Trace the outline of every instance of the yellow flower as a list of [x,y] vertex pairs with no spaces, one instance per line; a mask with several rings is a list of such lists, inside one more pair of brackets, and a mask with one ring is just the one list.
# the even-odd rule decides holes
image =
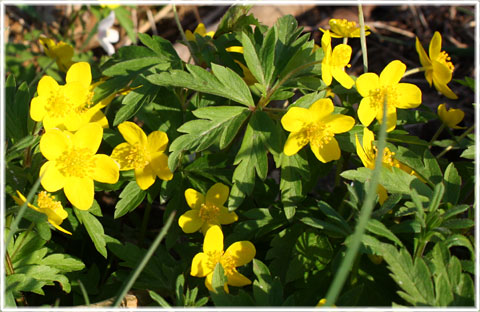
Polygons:
[[463,119],[465,114],[464,113],[461,109],[455,109],[451,108],[447,110],[445,104],[440,104],[438,107],[438,114],[443,123],[447,125],[449,127],[453,129],[463,129],[466,127],[462,127],[458,126],[458,122],[459,124]]
[[197,34],[203,37],[207,37],[206,36],[213,38],[213,37],[215,33],[214,31],[206,32],[206,29],[204,24],[203,23],[199,23],[195,29],[193,33],[189,30],[187,30],[185,31],[185,35],[188,41],[195,41],[195,34]]
[[53,40],[44,36],[40,36],[39,40],[45,50],[46,55],[52,59],[56,60],[57,65],[60,70],[66,72],[73,63],[72,58],[74,54],[74,50],[71,45],[61,41],[57,43]]
[[[242,70],[243,74],[243,79],[246,83],[246,84],[250,86],[257,82],[257,81],[247,66],[246,66],[239,61],[235,59],[234,58],[234,62],[240,66]],[[244,52],[243,47],[241,46],[230,46],[232,47],[227,47],[226,50],[228,52],[233,52],[243,54]]]
[[72,65],[68,71],[66,77],[66,85],[59,85],[51,76],[45,76],[40,79],[37,89],[38,95],[31,100],[30,115],[33,120],[38,121],[43,121],[43,126],[47,129],[55,128],[66,129],[70,131],[76,131],[82,126],[90,122],[99,122],[102,127],[108,127],[108,122],[104,114],[100,109],[107,105],[114,97],[110,97],[93,106],[92,98],[94,94],[93,89],[98,83],[91,85],[92,76],[89,63],[84,62],[80,62]]
[[387,114],[387,131],[392,131],[396,126],[397,115],[396,114],[396,108],[405,109],[418,107],[421,103],[422,97],[421,91],[417,86],[407,83],[399,83],[406,69],[406,65],[400,61],[396,60],[389,63],[383,70],[379,76],[374,73],[366,73],[361,75],[356,81],[356,86],[359,93],[363,98],[360,103],[357,112],[359,119],[364,126],[369,126],[375,117],[380,123],[382,122],[384,101],[386,101]]
[[229,224],[238,220],[238,215],[234,212],[229,212],[227,208],[223,206],[229,195],[229,188],[225,185],[221,183],[216,183],[208,190],[206,196],[190,188],[185,191],[185,198],[189,207],[192,209],[181,215],[178,221],[179,225],[185,233],[193,233],[200,230],[205,234],[208,229],[214,225]]
[[146,190],[154,183],[157,176],[163,180],[170,180],[174,177],[168,166],[168,156],[164,153],[168,143],[168,138],[166,133],[161,131],[154,131],[147,136],[139,126],[132,122],[127,121],[120,124],[118,128],[126,142],[116,146],[112,152],[111,157],[119,163],[121,171],[134,169],[137,184],[142,190]]
[[214,270],[217,263],[220,263],[228,280],[223,287],[228,294],[228,285],[239,287],[251,284],[249,279],[237,271],[236,267],[242,266],[252,261],[256,253],[254,245],[248,241],[242,241],[236,242],[229,246],[224,253],[223,234],[219,226],[213,226],[207,230],[204,240],[203,252],[196,254],[192,261],[191,271],[190,275],[198,277],[206,277],[205,281],[205,285],[209,290],[213,290],[212,281]]
[[340,44],[335,47],[332,52],[330,32],[328,30],[323,34],[321,42],[322,48],[324,52],[324,57],[322,61],[322,79],[328,87],[332,81],[332,77],[336,79],[344,88],[349,89],[354,85],[354,81],[344,70],[344,66],[350,67],[349,63],[351,56],[352,50],[350,46],[345,44]]
[[325,163],[340,158],[340,149],[338,143],[334,137],[334,134],[341,133],[348,131],[353,127],[355,121],[352,117],[340,114],[332,114],[334,107],[331,99],[325,98],[317,101],[311,105],[309,109],[298,107],[293,107],[282,117],[281,122],[284,129],[290,132],[284,147],[284,153],[288,156],[294,155],[303,147],[309,143],[312,151],[319,160]]
[[100,3],[100,6],[103,8],[108,8],[112,10],[113,10],[121,6],[120,4],[106,4],[108,3],[115,2],[115,0],[102,0],[103,3]]
[[[378,152],[377,147],[373,145],[374,135],[372,131],[365,127],[363,133],[363,143],[361,145],[357,135],[355,135],[356,141],[356,151],[364,166],[372,170],[375,168],[375,162]],[[396,167],[408,173],[408,174],[412,174],[418,177],[422,180],[413,169],[404,164],[400,162],[394,157],[395,153],[391,151],[388,147],[385,147],[383,151],[382,160],[382,164],[385,168],[389,168]],[[388,197],[386,189],[381,185],[379,183],[377,190],[379,197],[379,201],[381,205]]]
[[458,99],[457,95],[446,85],[451,81],[454,68],[454,65],[449,61],[451,59],[445,51],[441,51],[441,46],[442,38],[439,32],[435,32],[430,42],[429,49],[429,57],[426,53],[417,36],[416,39],[416,49],[419,56],[420,62],[425,69],[425,78],[431,87],[432,82],[436,89],[450,99]]
[[54,128],[47,130],[40,140],[40,150],[44,157],[48,160],[40,169],[40,176],[43,176],[41,183],[45,190],[49,192],[54,192],[63,188],[67,199],[77,208],[83,210],[87,210],[91,207],[94,197],[94,180],[99,182],[112,184],[117,182],[119,177],[119,167],[117,163],[107,155],[101,154],[96,154],[102,140],[103,130],[101,126],[97,123],[90,123],[83,126],[76,132],[72,133]]
[[[42,190],[38,195],[37,202],[38,207],[28,203],[27,204],[28,207],[38,212],[42,213],[46,215],[49,223],[51,224],[57,229],[67,234],[72,234],[72,233],[62,228],[60,225],[63,221],[63,220],[67,218],[68,214],[64,209],[60,201],[56,201],[53,196]],[[24,195],[17,190],[16,192],[18,196],[12,196],[16,203],[20,206],[24,204],[27,200]]]
[[[324,306],[326,302],[326,298],[321,298],[323,299],[320,299],[316,306],[316,307],[320,307]],[[332,307],[336,307],[336,305],[332,305]]]
[[[330,19],[329,21],[331,36],[335,38],[356,38],[360,37],[360,26],[354,21],[349,21],[346,19]],[[370,34],[369,30],[368,32],[369,27],[365,25],[365,34],[366,36]],[[318,28],[323,32],[329,31],[321,28]]]

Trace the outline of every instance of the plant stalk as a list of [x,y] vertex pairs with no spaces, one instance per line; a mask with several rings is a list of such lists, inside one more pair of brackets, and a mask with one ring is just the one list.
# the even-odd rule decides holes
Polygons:
[[358,6],[358,10],[360,29],[360,38],[362,54],[363,59],[364,71],[366,74],[368,71],[368,59],[366,42],[365,27],[363,12],[362,6],[360,3]]

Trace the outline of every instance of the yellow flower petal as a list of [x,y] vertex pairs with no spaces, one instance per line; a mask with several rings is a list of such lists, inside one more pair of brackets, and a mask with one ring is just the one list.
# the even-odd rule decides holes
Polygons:
[[83,84],[88,87],[91,83],[92,79],[90,64],[86,62],[80,62],[73,64],[68,70],[68,71],[66,75],[66,83],[68,84],[72,82],[79,82]]
[[234,243],[228,247],[226,251],[224,256],[230,256],[234,263],[234,267],[242,266],[252,261],[255,256],[256,252],[255,246],[251,242],[247,241],[240,241]]
[[196,232],[200,229],[204,222],[200,217],[199,214],[199,210],[189,210],[180,216],[178,221],[178,225],[182,228],[183,232],[188,233],[192,233]]
[[49,97],[53,93],[57,92],[59,87],[58,83],[50,76],[43,76],[40,80],[37,87],[37,92],[39,96],[44,96]]
[[84,114],[84,120],[88,123],[92,123],[96,122],[97,123],[103,128],[107,128],[109,127],[108,122],[108,120],[104,114],[100,109],[100,105],[96,105],[90,109],[85,113]]
[[213,272],[211,268],[208,265],[209,258],[206,254],[202,253],[197,253],[192,260],[191,270],[190,275],[193,276],[200,277],[204,277]]
[[332,113],[334,109],[333,101],[329,98],[324,98],[318,100],[312,104],[309,108],[309,113],[313,116],[310,118],[315,121],[319,121],[323,119]]
[[55,161],[48,161],[40,168],[40,176],[44,175],[41,180],[42,187],[49,192],[55,192],[63,188],[66,182],[66,179],[64,175],[62,175],[56,167]]
[[333,69],[332,74],[336,81],[337,81],[346,89],[351,89],[355,83],[355,81],[342,69],[344,68],[337,67]]
[[206,29],[204,24],[203,23],[199,23],[196,28],[195,27],[194,33],[196,33],[202,36],[203,38],[206,34]]
[[[387,123],[387,130],[385,131],[389,132],[395,129],[396,126],[397,116],[395,107],[391,105],[387,105],[387,117],[386,115]],[[376,117],[380,124],[382,123],[383,117],[383,113],[382,109],[378,109],[380,110],[377,110],[377,115]]]
[[317,159],[324,163],[325,163],[329,162],[333,160],[337,160],[340,158],[341,152],[338,143],[335,138],[332,138],[330,142],[326,144],[325,144],[321,147],[317,146],[311,142],[310,145],[312,152],[316,155]]
[[377,187],[377,193],[379,197],[379,203],[382,205],[388,198],[387,190],[381,185],[379,184]]
[[290,133],[285,143],[283,151],[285,155],[290,156],[295,154],[302,148],[306,145],[308,144],[308,140],[305,139],[305,134],[302,132],[294,132]]
[[458,99],[458,96],[445,84],[438,83],[434,78],[433,83],[434,85],[437,90],[448,98],[451,99]]
[[127,157],[130,155],[132,146],[128,143],[125,142],[118,145],[114,148],[110,157],[116,161],[120,166],[120,171],[130,170],[134,168],[131,162],[127,161]]
[[241,46],[230,46],[232,47],[227,47],[225,50],[228,52],[234,52],[243,54],[244,52],[243,47]]
[[88,210],[92,206],[94,197],[94,184],[92,178],[68,177],[65,182],[64,191],[67,198],[71,203],[72,205],[81,210]]
[[377,105],[371,103],[371,98],[369,97],[364,97],[361,101],[358,108],[357,113],[359,119],[361,123],[365,126],[369,126],[371,123],[375,118],[377,114]]
[[249,279],[240,273],[239,272],[235,272],[232,274],[227,276],[228,280],[227,283],[232,286],[240,287],[244,286],[249,285],[252,283]]
[[369,157],[366,152],[364,148],[365,144],[362,148],[362,146],[360,143],[357,135],[355,135],[356,141],[356,150],[357,154],[361,160],[363,164],[366,168],[372,169],[374,168],[374,164]]
[[419,59],[422,66],[426,68],[430,66],[431,66],[431,62],[429,58],[419,40],[417,36],[416,38],[416,49],[419,56]]
[[436,61],[433,61],[432,66],[433,64],[433,82],[436,89],[444,95],[451,99],[458,99],[457,95],[446,85],[452,78],[452,73],[446,65]]
[[166,133],[162,131],[154,131],[148,135],[147,139],[148,145],[147,143],[148,147],[150,153],[161,152],[165,151],[168,143],[168,138]]
[[62,119],[59,119],[58,122],[62,124],[61,125],[65,126],[67,130],[73,132],[77,131],[80,127],[87,124],[88,123],[85,119],[83,115],[78,113],[73,112],[73,113]]
[[87,149],[89,153],[94,154],[97,152],[102,140],[103,134],[103,128],[97,123],[88,123],[80,128],[73,136],[72,141],[73,145],[77,148]]
[[143,146],[147,145],[147,137],[144,132],[139,126],[132,122],[127,121],[122,123],[118,126],[118,129],[122,135],[125,140],[129,143],[133,145],[137,144],[141,144]]
[[184,193],[186,201],[189,207],[196,210],[200,209],[201,204],[205,203],[205,199],[204,195],[195,190],[191,188],[188,189],[184,191],[186,192]]
[[151,156],[151,161],[149,165],[146,166],[151,166],[156,175],[162,180],[167,181],[171,180],[173,178],[173,174],[168,167],[168,156],[161,152],[157,152],[152,155]]
[[229,194],[229,187],[221,183],[216,183],[207,191],[206,198],[206,202],[214,203],[217,207],[221,207],[227,201]]
[[210,252],[223,251],[223,241],[224,237],[222,231],[219,226],[215,225],[214,225],[207,230],[205,235],[203,247],[203,252],[206,253]]
[[238,219],[238,215],[234,212],[229,212],[227,208],[225,207],[220,207],[220,211],[218,216],[217,218],[220,224],[230,224],[237,221]]
[[371,90],[377,89],[379,86],[379,77],[377,74],[373,73],[366,73],[359,76],[356,81],[356,86],[357,90],[361,96],[365,98],[365,97],[369,96]]
[[395,86],[397,94],[400,94],[396,102],[396,107],[398,108],[405,109],[418,107],[422,101],[422,94],[420,89],[416,85],[408,83],[400,83]]
[[454,109],[452,108],[447,110],[445,104],[440,104],[438,107],[438,114],[441,120],[449,127],[455,129],[459,129],[463,127],[458,127],[457,124],[461,122],[463,120],[464,116],[464,112],[460,109]]
[[346,132],[352,129],[355,123],[355,119],[353,117],[340,114],[332,114],[323,119],[324,123],[329,126],[330,131],[331,131],[336,134]]
[[[322,62],[322,79],[326,85],[326,86],[330,86],[332,82],[332,78],[333,76],[332,72],[332,68],[330,64],[329,64],[325,61],[326,62]],[[326,57],[325,60],[327,60]]]
[[207,274],[206,278],[205,279],[205,286],[206,286],[208,290],[213,291],[212,281],[213,279],[213,270],[211,273]]
[[348,65],[349,64],[352,52],[352,48],[348,45],[344,44],[339,44],[333,48],[332,55],[332,62],[333,66],[340,67],[344,67]]
[[193,33],[189,30],[186,30],[185,33],[186,39],[189,41],[195,41],[195,37]]
[[392,86],[397,84],[401,79],[406,70],[406,65],[400,61],[399,60],[395,60],[391,62],[383,69],[383,70],[380,75],[380,83],[384,86]]
[[63,228],[58,224],[54,222],[49,219],[49,222],[57,229],[67,234],[72,235],[72,233],[71,232],[66,230]]
[[429,55],[431,60],[433,60],[437,58],[441,51],[441,49],[442,39],[440,33],[437,31],[436,31],[433,36],[430,42],[429,49]]
[[71,144],[69,137],[60,130],[58,129],[49,129],[46,133],[42,135],[40,142],[40,150],[43,156],[48,160],[54,160],[61,156],[65,152],[70,148]]
[[33,98],[31,102],[30,109],[30,117],[35,121],[42,121],[46,114],[47,114],[46,107],[45,109],[47,99],[44,97],[38,96],[34,98]]
[[113,184],[117,182],[119,178],[119,166],[113,159],[106,155],[102,154],[95,154],[94,157],[95,166],[92,177],[96,181],[98,181],[102,183],[106,183]]
[[308,109],[303,108],[299,107],[291,107],[283,117],[282,116],[281,123],[285,130],[291,132],[295,132],[299,131],[307,124],[311,121],[311,114]]
[[138,185],[142,190],[146,190],[147,189],[154,183],[156,178],[156,174],[151,166],[146,166],[142,168],[135,168],[135,175],[136,181]]
[[327,51],[331,51],[331,34],[329,30],[327,30],[327,32],[326,30],[322,36],[321,43],[321,44],[323,51],[324,49],[324,51],[326,55]]

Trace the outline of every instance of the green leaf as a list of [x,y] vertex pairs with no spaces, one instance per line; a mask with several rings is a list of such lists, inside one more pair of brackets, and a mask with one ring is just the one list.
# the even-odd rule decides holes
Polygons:
[[74,208],[74,212],[79,220],[85,227],[88,233],[98,252],[107,259],[107,253],[104,229],[100,221],[93,215],[89,211],[85,211]]
[[243,6],[241,5],[232,5],[223,16],[219,24],[215,33],[215,38],[219,37],[226,33],[230,33],[240,31],[246,28],[250,29],[250,25],[255,25],[258,27],[260,26],[259,22],[254,18],[253,14],[247,15],[250,10],[252,6],[250,5]]
[[146,77],[151,83],[162,86],[169,86],[182,87],[201,92],[215,95],[227,98],[239,103],[250,107],[254,106],[253,98],[248,87],[241,77],[232,70],[228,68],[212,63],[212,73],[211,73],[199,66],[187,64],[188,73],[181,70],[173,70],[169,72],[163,72],[159,74],[154,74]]
[[157,302],[161,307],[166,308],[171,308],[171,307],[165,299],[161,296],[155,292],[150,290],[148,292],[151,298]]
[[132,211],[138,207],[143,201],[147,193],[139,187],[136,181],[130,181],[122,191],[119,196],[120,200],[116,203],[114,217],[116,219]]
[[454,163],[450,163],[446,169],[444,176],[445,190],[444,201],[454,204],[457,204],[459,197],[462,180],[458,173],[457,169],[455,168]]
[[469,145],[467,149],[464,150],[460,156],[461,157],[468,159],[475,159],[476,155],[476,148],[474,144],[470,145]]
[[473,246],[469,239],[463,235],[459,234],[454,234],[450,236],[443,242],[447,248],[449,248],[453,246],[459,246],[468,248],[471,253],[471,256],[473,260],[475,257],[475,251]]
[[27,129],[29,115],[30,99],[30,95],[28,86],[26,82],[23,82],[16,90],[16,84],[14,76],[11,73],[8,77],[5,83],[6,91],[5,103],[6,105],[5,110],[6,133],[8,138],[10,138],[15,142],[26,136],[28,133],[28,127]]
[[244,50],[244,58],[247,65],[252,74],[255,78],[263,87],[263,92],[267,91],[266,90],[266,84],[263,70],[261,61],[259,56],[252,41],[248,35],[244,32],[242,32],[241,42]]
[[213,272],[212,285],[213,291],[210,291],[210,294],[216,306],[226,306],[230,305],[229,302],[228,296],[224,290],[224,286],[227,282],[227,278],[225,275],[224,270],[221,264],[217,263]]
[[381,222],[375,219],[370,219],[368,222],[366,229],[368,231],[371,233],[381,236],[390,240],[397,244],[398,246],[403,247],[403,243]]
[[253,271],[257,279],[253,283],[253,293],[256,306],[278,306],[282,304],[283,298],[283,292],[281,284],[279,279],[272,277],[270,272],[268,268],[264,263],[257,259],[253,259]]
[[144,105],[148,104],[154,100],[158,93],[158,88],[147,83],[143,85],[139,88],[131,91],[124,97],[122,101],[122,106],[118,110],[116,114],[113,122],[113,126],[117,126],[121,123],[133,117],[142,107]]
[[129,11],[125,6],[120,6],[116,8],[115,9],[115,16],[118,21],[122,27],[126,30],[128,36],[133,43],[136,44],[136,34],[133,25],[133,20]]
[[61,272],[68,272],[79,271],[85,268],[85,264],[80,260],[69,255],[65,254],[51,254],[41,260],[39,264],[46,265],[57,269]]
[[474,226],[475,224],[474,220],[466,219],[454,218],[456,219],[451,219],[447,220],[442,223],[442,226],[451,229],[467,229]]
[[166,62],[170,63],[172,68],[181,68],[182,62],[177,53],[171,42],[159,36],[154,36],[150,37],[149,35],[142,33],[138,34],[140,40],[143,44],[154,52],[159,57],[163,58]]
[[[294,216],[296,204],[304,199],[304,183],[301,182],[310,180],[310,171],[308,162],[306,158],[305,151],[300,150],[297,154],[290,156],[285,155],[283,152],[281,155],[281,169],[282,167],[280,185],[281,195],[282,201],[287,218],[290,219]],[[291,212],[287,214],[287,210]]]
[[180,156],[186,151],[191,151],[198,152],[206,149],[219,140],[221,148],[224,148],[230,144],[235,137],[238,131],[251,112],[248,109],[237,106],[220,106],[216,107],[211,107],[199,108],[192,113],[198,117],[204,119],[197,119],[185,123],[176,130],[187,134],[180,136],[173,141],[169,149],[171,153],[168,160],[169,169],[173,172],[176,168]]
[[68,278],[64,275],[60,274],[58,269],[49,266],[43,265],[30,265],[17,268],[16,273],[19,274],[24,274],[30,278],[39,281],[45,282],[45,285],[54,285],[54,281],[59,282],[63,290],[68,293],[70,292],[71,288]]
[[432,197],[430,197],[430,203],[428,209],[429,212],[432,212],[437,211],[437,210],[440,205],[442,199],[444,195],[445,189],[443,183],[438,183],[440,184],[435,185],[434,191]]
[[300,221],[312,227],[327,231],[328,232],[332,232],[334,235],[342,237],[346,237],[350,234],[342,228],[335,224],[312,217],[304,217],[300,219]]
[[145,57],[127,60],[119,62],[109,67],[102,73],[107,76],[114,76],[131,75],[135,73],[139,73],[144,71],[151,67],[156,66],[162,64],[161,69],[166,70],[170,67],[168,63],[164,63],[165,59],[155,56],[151,57]]

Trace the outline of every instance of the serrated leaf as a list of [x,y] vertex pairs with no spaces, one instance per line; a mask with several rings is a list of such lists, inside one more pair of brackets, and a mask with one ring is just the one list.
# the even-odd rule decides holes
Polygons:
[[107,254],[106,243],[104,235],[104,229],[100,221],[88,211],[85,211],[74,208],[75,213],[80,222],[84,225],[88,233],[98,252],[107,259]]
[[169,72],[163,72],[159,74],[154,74],[147,77],[147,80],[156,85],[182,87],[201,92],[215,95],[227,98],[239,103],[250,107],[254,106],[253,98],[248,87],[241,77],[232,70],[228,68],[212,63],[212,73],[199,66],[191,65],[187,64],[186,66],[189,72],[178,70],[173,70]]
[[164,59],[157,56],[150,57],[145,57],[127,60],[116,63],[104,70],[103,74],[111,77],[116,76],[128,75],[137,74],[148,69],[148,68],[162,64],[161,69],[166,70],[170,67],[170,64],[166,63]]
[[270,272],[267,266],[262,262],[256,259],[253,259],[253,271],[257,278],[253,283],[253,293],[256,306],[276,306],[281,305],[283,297],[283,292],[281,284],[279,280],[272,277]]
[[121,123],[133,117],[142,107],[144,105],[148,104],[153,101],[156,96],[158,92],[158,88],[154,87],[149,84],[146,84],[137,89],[131,91],[123,98],[122,103],[116,114],[113,122],[113,126],[117,126]]
[[262,64],[259,56],[252,41],[246,33],[242,32],[241,42],[244,50],[244,58],[247,65],[252,74],[259,83],[264,87],[264,91],[266,90],[265,86],[266,86],[265,80],[264,73],[262,69]]
[[475,159],[476,155],[476,148],[474,144],[470,145],[469,145],[467,149],[464,150],[460,156],[461,157],[468,159]]
[[114,217],[116,219],[137,208],[143,201],[147,193],[139,187],[136,181],[130,181],[126,186],[120,194],[119,196],[120,200],[116,203]]
[[150,49],[158,56],[162,58],[169,63],[170,63],[172,68],[180,68],[182,62],[177,53],[171,42],[159,36],[150,36],[143,33],[139,33],[138,35],[141,42]]
[[39,264],[46,265],[57,269],[61,272],[70,272],[82,270],[86,266],[82,261],[71,256],[66,254],[51,254],[41,260]]
[[375,219],[370,219],[368,222],[366,229],[368,231],[371,233],[384,237],[392,241],[398,245],[398,246],[403,247],[403,243],[381,222]]

